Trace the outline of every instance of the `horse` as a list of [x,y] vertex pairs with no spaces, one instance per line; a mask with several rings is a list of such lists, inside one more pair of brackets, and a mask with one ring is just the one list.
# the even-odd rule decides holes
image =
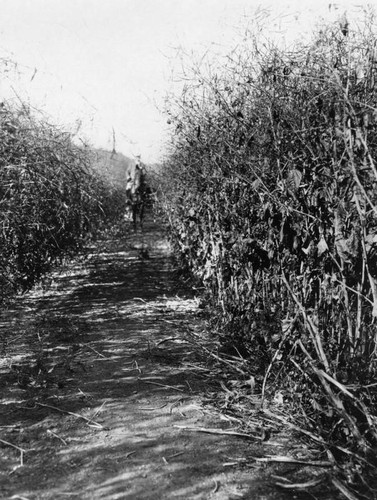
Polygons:
[[134,229],[136,232],[138,223],[139,222],[141,230],[143,230],[143,225],[145,210],[145,192],[140,188],[133,193],[132,194],[132,203],[131,207],[132,215],[132,220]]

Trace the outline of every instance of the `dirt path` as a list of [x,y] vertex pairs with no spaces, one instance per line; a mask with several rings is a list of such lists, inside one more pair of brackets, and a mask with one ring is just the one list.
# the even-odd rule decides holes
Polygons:
[[202,327],[197,301],[178,287],[172,269],[168,247],[157,228],[150,223],[144,234],[112,239],[93,248],[89,259],[73,263],[51,276],[49,285],[19,299],[14,309],[3,315],[0,332],[3,340],[0,371],[2,402],[0,409],[0,498],[25,499],[214,499],[274,499],[295,498],[290,494],[286,496],[273,487],[268,477],[272,470],[259,465],[242,468],[238,463],[243,457],[262,454],[260,444],[235,437],[194,432],[181,427],[228,429],[229,423],[204,407],[201,402],[203,395],[216,389],[216,381],[185,336],[188,331],[199,332]]

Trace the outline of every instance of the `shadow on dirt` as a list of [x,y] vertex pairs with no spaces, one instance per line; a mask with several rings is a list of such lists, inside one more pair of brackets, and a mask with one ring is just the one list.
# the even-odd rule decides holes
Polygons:
[[167,244],[160,234],[159,228],[150,223],[142,235],[133,233],[101,242],[85,258],[72,263],[51,276],[49,286],[19,298],[14,308],[3,313],[0,327],[3,349],[0,368],[2,399],[0,410],[0,484],[1,498],[55,499],[60,498],[101,499],[229,499],[236,498],[277,499],[292,498],[269,487],[266,473],[260,467],[241,469],[239,465],[247,455],[259,456],[261,445],[227,436],[212,435],[189,431],[193,426],[226,429],[230,424],[204,411],[198,396],[217,388],[210,369],[186,334],[190,331],[202,328],[197,301],[175,278]]

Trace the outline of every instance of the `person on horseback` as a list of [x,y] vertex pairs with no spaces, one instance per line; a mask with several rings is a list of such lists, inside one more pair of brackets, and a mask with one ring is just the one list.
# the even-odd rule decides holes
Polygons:
[[143,191],[145,186],[145,173],[143,167],[138,164],[136,164],[135,169],[135,179],[134,177],[135,192],[139,191]]
[[145,206],[145,196],[146,190],[145,173],[143,168],[138,162],[135,166],[133,179],[129,172],[126,185],[126,208],[125,219],[129,221],[133,221],[135,231],[136,230],[138,220],[141,228],[143,227],[144,212]]

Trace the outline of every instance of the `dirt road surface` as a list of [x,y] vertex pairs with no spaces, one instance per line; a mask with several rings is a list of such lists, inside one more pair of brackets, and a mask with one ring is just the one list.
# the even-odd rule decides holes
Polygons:
[[269,451],[260,442],[227,435],[202,433],[200,429],[234,430],[234,425],[202,402],[206,395],[219,389],[218,381],[212,376],[210,366],[188,339],[188,334],[199,336],[204,327],[197,299],[178,283],[174,273],[168,245],[159,228],[150,222],[143,233],[114,235],[94,246],[87,257],[75,260],[50,275],[43,285],[18,299],[14,307],[2,314],[0,372],[2,396],[0,411],[0,498],[5,499],[45,500],[50,499],[127,499],[131,500],[198,499],[225,500],[240,499],[278,500],[298,497],[279,490],[270,477],[277,468],[256,463],[244,465],[245,457],[260,456]]

